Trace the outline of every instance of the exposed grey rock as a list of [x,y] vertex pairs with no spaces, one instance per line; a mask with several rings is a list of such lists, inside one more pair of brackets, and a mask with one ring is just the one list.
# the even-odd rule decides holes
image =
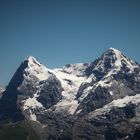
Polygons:
[[39,93],[39,98],[38,96],[37,100],[42,103],[43,106],[47,109],[52,106],[54,105],[62,99],[62,93],[63,89],[59,80],[54,76],[55,77],[51,77],[45,81],[41,82],[40,85],[41,89]]
[[2,97],[0,101],[0,120],[4,120],[11,119],[14,121],[16,121],[24,119],[24,117],[21,112],[21,111],[18,106],[17,103],[17,99],[19,94],[20,94],[17,90],[17,89],[21,84],[23,80],[23,72],[24,70],[27,66],[27,61],[24,61],[21,65],[17,70],[13,77],[6,88],[5,92],[4,92]]
[[140,105],[130,104],[128,104],[128,105],[122,108],[112,108],[108,113],[96,116],[93,117],[88,114],[80,119],[75,123],[74,129],[76,133],[75,134],[75,139],[83,140],[86,139],[90,139],[99,140],[97,139],[104,140],[123,140],[127,139],[128,140],[135,139],[135,137],[140,138],[138,134],[139,125],[140,121],[140,120],[136,118],[139,117],[140,113]]

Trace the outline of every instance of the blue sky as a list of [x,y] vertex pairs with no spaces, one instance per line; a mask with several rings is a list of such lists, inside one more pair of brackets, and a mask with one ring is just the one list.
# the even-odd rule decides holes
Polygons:
[[140,0],[0,0],[0,84],[4,85],[8,84],[9,81],[19,65],[26,57],[30,55],[34,56],[41,62],[47,66],[51,68],[61,66],[68,63],[90,62],[97,58],[103,52],[110,47],[113,47],[123,52],[128,56],[140,63]]

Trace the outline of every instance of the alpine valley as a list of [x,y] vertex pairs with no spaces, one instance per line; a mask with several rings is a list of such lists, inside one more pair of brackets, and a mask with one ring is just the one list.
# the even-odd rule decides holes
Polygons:
[[39,62],[35,58],[31,56],[24,60],[19,67],[11,80],[5,89],[0,87],[0,140],[74,140],[140,140],[140,65],[127,57],[119,51],[113,48],[110,48],[97,59],[90,63],[68,64],[61,68],[50,69],[46,67]]

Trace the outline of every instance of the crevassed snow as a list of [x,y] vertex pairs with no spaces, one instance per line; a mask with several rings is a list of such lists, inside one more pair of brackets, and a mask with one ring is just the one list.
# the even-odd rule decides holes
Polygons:
[[60,81],[64,90],[62,94],[63,95],[65,99],[70,100],[71,100],[75,99],[76,94],[82,82],[84,82],[86,79],[86,77],[81,76],[77,76],[75,72],[70,73],[72,74],[66,73],[61,69],[55,69],[52,71]]
[[[79,73],[78,73],[77,69],[79,69],[78,67],[76,70],[71,68],[70,67],[69,71],[65,72],[63,68],[57,69],[55,69],[51,71],[55,76],[56,74],[56,76],[60,81],[64,90],[62,93],[63,98],[62,101],[55,105],[56,109],[56,111],[67,110],[68,113],[73,114],[77,108],[78,106],[78,102],[75,100],[77,92],[81,84],[82,83],[88,78],[81,76],[83,75],[82,72],[80,77]],[[78,64],[77,67],[80,66],[80,69],[84,69],[81,67],[83,66],[82,64]]]
[[76,64],[68,64],[66,65],[62,68],[63,72],[70,73],[68,74],[73,74],[79,76],[84,76],[85,73],[84,72],[87,67],[89,64],[78,63]]

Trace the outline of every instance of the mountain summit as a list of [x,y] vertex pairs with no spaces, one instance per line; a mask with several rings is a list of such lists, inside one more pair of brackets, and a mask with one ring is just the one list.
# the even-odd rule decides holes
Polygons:
[[78,108],[79,108],[80,111],[87,111],[89,112],[101,107],[107,103],[115,99],[122,98],[128,95],[134,95],[139,92],[138,80],[139,74],[139,65],[124,55],[119,51],[113,48],[110,48],[97,59],[91,63],[90,64],[86,69],[86,74],[89,78],[81,85],[77,94],[77,99],[81,102]]
[[15,73],[2,95],[0,102],[0,121],[9,120],[13,122],[28,120],[32,125],[32,126],[41,136],[41,140],[62,140],[66,139],[71,140],[83,140],[87,139],[92,140],[112,140],[110,139],[119,140],[129,140],[137,138],[137,132],[140,132],[140,122],[138,118],[140,117],[140,94],[140,65],[127,57],[119,51],[113,48],[110,48],[94,61],[90,63],[68,64],[61,68],[51,69],[47,68],[39,62],[34,57],[30,56],[23,61]]
[[105,73],[105,74],[109,71],[113,69],[117,71],[121,69],[121,68],[123,69],[127,69],[129,71],[133,70],[134,68],[138,66],[138,64],[127,57],[119,51],[113,48],[109,48],[106,52],[102,54],[99,58],[92,62],[88,68],[87,68],[86,72],[88,76],[95,70],[95,71],[98,70],[100,74]]

